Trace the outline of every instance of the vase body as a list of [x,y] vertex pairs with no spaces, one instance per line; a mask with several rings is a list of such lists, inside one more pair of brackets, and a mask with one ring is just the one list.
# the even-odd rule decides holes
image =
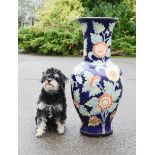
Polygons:
[[121,97],[123,88],[122,85],[122,72],[118,66],[111,62],[110,56],[111,50],[111,42],[113,30],[115,24],[117,20],[116,18],[82,17],[77,20],[80,22],[83,31],[84,41],[83,58],[83,62],[82,62],[74,68],[71,78],[71,90],[73,102],[81,120],[81,127],[80,129],[81,133],[92,136],[104,136],[108,135],[112,133],[112,128],[111,124],[117,110],[118,105]]

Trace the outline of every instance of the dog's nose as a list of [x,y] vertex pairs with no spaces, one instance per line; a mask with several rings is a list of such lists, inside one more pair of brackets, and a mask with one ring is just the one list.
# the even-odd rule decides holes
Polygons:
[[48,83],[52,82],[50,81],[52,80],[48,80]]

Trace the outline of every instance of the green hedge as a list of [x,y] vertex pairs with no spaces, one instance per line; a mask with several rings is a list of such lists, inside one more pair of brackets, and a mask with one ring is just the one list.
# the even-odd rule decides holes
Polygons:
[[24,53],[36,53],[46,55],[79,55],[79,51],[83,45],[82,40],[82,36],[81,32],[77,33],[61,30],[50,30],[50,29],[40,33],[39,34],[34,32],[33,29],[27,29],[23,28],[19,30],[19,34],[18,38],[19,46],[20,49],[24,49]]

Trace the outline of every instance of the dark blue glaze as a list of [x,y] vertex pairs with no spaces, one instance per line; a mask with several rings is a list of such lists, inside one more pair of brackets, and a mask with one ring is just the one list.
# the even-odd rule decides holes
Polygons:
[[71,79],[72,79],[71,86],[71,91],[74,104],[77,111],[80,117],[82,123],[80,131],[87,134],[92,135],[104,135],[112,132],[111,122],[116,112],[118,105],[120,99],[122,95],[122,72],[117,65],[111,62],[110,56],[111,48],[111,44],[112,34],[113,28],[117,20],[116,18],[91,18],[86,17],[78,19],[83,29],[84,41],[84,61],[75,67]]

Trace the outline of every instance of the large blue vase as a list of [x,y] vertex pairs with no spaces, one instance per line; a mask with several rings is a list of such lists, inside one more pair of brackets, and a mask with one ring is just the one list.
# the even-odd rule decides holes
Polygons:
[[73,102],[82,122],[80,129],[81,133],[91,136],[106,136],[111,134],[113,132],[111,123],[116,113],[119,102],[122,95],[122,72],[118,66],[111,62],[110,56],[111,52],[111,41],[112,37],[113,29],[118,19],[109,17],[82,17],[77,20],[80,22],[83,32],[84,39],[83,62],[75,67],[71,77],[71,90]]

